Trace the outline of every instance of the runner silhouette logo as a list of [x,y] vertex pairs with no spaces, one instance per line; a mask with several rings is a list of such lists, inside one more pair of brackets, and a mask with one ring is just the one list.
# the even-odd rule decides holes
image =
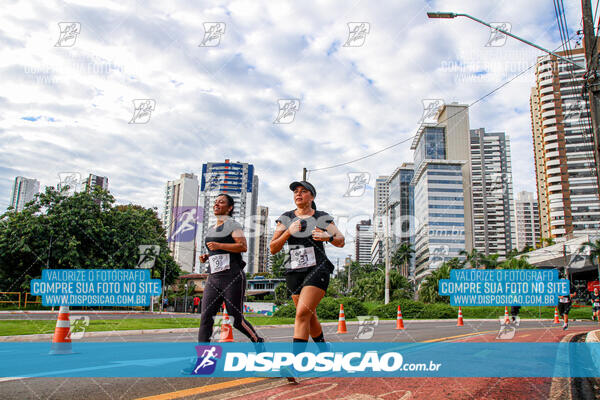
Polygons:
[[218,359],[220,359],[222,355],[222,350],[221,346],[213,345],[201,345],[195,347],[198,357],[195,368],[192,373],[194,375],[209,375],[215,372]]

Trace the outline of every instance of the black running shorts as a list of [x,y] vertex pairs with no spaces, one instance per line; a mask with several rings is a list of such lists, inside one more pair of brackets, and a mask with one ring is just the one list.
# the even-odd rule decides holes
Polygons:
[[314,286],[326,291],[330,280],[330,272],[324,268],[314,268],[310,270],[299,272],[288,272],[286,276],[286,282],[288,290],[290,291],[292,295],[299,295],[304,286]]
[[558,310],[560,315],[564,315],[569,313],[571,307],[571,303],[565,303],[559,302],[558,306]]

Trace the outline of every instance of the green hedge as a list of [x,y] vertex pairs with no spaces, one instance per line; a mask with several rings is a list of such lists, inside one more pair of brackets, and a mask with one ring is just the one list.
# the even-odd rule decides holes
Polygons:
[[383,319],[396,319],[397,315],[397,308],[400,304],[402,313],[404,319],[438,319],[453,318],[457,316],[457,314],[451,306],[442,303],[430,304],[426,304],[421,302],[403,299],[396,303],[390,303],[386,305],[381,305],[375,308],[371,312],[371,314]]
[[[338,319],[339,316],[340,304],[344,304],[344,312],[347,319],[355,318],[359,315],[368,315],[367,308],[357,299],[349,297],[338,298],[324,297],[321,301],[317,308],[317,314],[320,319]],[[289,303],[278,307],[274,314],[275,317],[289,317],[294,318],[296,313],[296,309],[293,303]]]

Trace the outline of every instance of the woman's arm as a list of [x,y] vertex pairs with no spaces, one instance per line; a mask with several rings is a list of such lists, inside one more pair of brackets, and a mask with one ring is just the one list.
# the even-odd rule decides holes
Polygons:
[[296,221],[292,223],[288,229],[286,229],[285,225],[280,222],[277,222],[276,229],[274,233],[273,237],[270,243],[270,250],[271,254],[275,254],[279,252],[283,247],[285,243],[292,235],[300,230],[301,224],[300,220],[296,220]]
[[315,228],[312,233],[313,233],[313,239],[321,241],[328,241],[331,236],[334,237],[332,242],[329,242],[337,247],[344,247],[345,243],[345,238],[341,232],[332,221],[327,227],[326,232],[319,228]]
[[247,244],[246,239],[242,230],[238,229],[232,232],[232,236],[235,242],[236,243],[230,243],[208,242],[207,247],[211,250],[223,250],[234,253],[242,253],[247,251]]

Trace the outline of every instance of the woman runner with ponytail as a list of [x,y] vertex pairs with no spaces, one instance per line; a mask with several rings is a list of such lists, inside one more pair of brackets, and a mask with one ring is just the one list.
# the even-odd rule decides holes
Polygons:
[[216,225],[209,228],[206,235],[205,244],[209,252],[200,256],[200,261],[204,263],[209,260],[210,274],[205,285],[201,308],[201,320],[198,338],[198,342],[209,342],[213,331],[214,317],[219,310],[223,302],[225,302],[227,311],[233,318],[233,326],[244,334],[253,342],[264,342],[263,338],[259,337],[252,325],[243,316],[243,301],[246,284],[246,280],[244,271],[245,263],[242,259],[241,253],[247,251],[247,246],[241,225],[232,219],[234,203],[233,198],[226,194],[221,194],[216,198],[213,208],[217,221]]
[[333,218],[327,213],[316,209],[314,201],[316,191],[313,185],[306,181],[293,182],[289,187],[292,191],[296,209],[285,213],[276,220],[277,224],[270,246],[271,255],[279,252],[287,241],[290,253],[284,264],[286,271],[286,283],[296,307],[296,312],[293,341],[307,343],[310,335],[316,343],[324,342],[323,332],[316,313],[316,308],[326,292],[334,266],[327,257],[324,248],[324,242],[328,242],[337,247],[343,247],[345,242],[344,237],[333,222]]

